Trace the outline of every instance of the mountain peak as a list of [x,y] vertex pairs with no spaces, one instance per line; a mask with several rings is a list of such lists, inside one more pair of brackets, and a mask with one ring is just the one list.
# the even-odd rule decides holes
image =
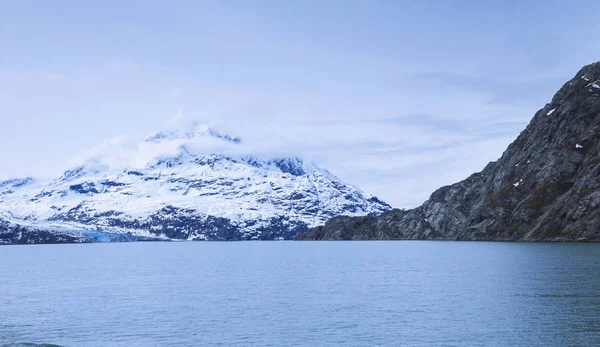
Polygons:
[[569,99],[580,96],[585,97],[594,94],[600,94],[600,61],[585,66],[579,70],[579,71],[571,80],[567,81],[559,91],[555,95],[552,100],[552,104],[560,104]]
[[165,141],[182,139],[180,140],[190,140],[205,137],[212,137],[236,144],[241,142],[240,137],[234,137],[230,135],[222,133],[206,125],[199,122],[194,122],[189,125],[184,127],[179,127],[157,132],[149,136],[145,142],[158,143]]
[[[108,233],[113,240],[150,239],[208,240],[288,239],[336,215],[375,215],[388,210],[390,206],[346,183],[313,163],[305,163],[300,157],[253,151],[252,141],[240,146],[241,140],[199,123],[194,123],[189,126],[174,128],[156,133],[142,141],[124,138],[109,140],[83,153],[79,161],[56,180],[30,185],[28,180],[0,182],[0,216],[7,215],[6,221],[27,226],[27,230],[48,230],[54,235],[67,236],[79,241],[92,240]],[[18,234],[19,240],[44,240],[26,232]],[[3,236],[0,229],[0,243]]]

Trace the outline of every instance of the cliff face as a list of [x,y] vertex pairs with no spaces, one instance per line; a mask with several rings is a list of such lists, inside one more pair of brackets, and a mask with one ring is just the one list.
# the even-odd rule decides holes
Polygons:
[[528,126],[506,150],[498,161],[489,163],[483,170],[458,183],[437,189],[423,205],[411,210],[393,210],[385,212],[377,217],[336,217],[296,238],[297,240],[410,239],[483,240],[558,241],[583,241],[600,240],[600,62],[584,67],[556,93],[551,102],[537,112]]

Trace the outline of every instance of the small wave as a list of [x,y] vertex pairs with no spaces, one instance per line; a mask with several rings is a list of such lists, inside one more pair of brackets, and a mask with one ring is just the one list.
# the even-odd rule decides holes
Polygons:
[[0,347],[65,347],[63,346],[62,346],[54,344],[38,343],[14,343],[12,344],[8,344],[0,345]]

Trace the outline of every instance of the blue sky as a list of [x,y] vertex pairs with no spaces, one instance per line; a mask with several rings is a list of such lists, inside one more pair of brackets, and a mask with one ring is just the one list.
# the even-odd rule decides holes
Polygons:
[[31,175],[50,178],[68,167],[80,151],[117,136],[142,137],[167,125],[173,117],[199,120],[255,143],[268,144],[277,153],[297,154],[321,164],[341,178],[383,198],[394,206],[407,207],[422,203],[435,188],[458,181],[498,157],[554,92],[583,65],[600,60],[600,3],[592,0],[574,4],[568,1],[212,1],[23,1],[0,1],[0,114],[1,178]]

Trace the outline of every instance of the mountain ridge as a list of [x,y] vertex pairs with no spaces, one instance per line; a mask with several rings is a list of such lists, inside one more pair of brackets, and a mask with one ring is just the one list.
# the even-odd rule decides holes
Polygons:
[[508,147],[498,160],[490,163],[480,172],[473,174],[463,181],[437,189],[423,205],[409,210],[392,209],[377,216],[350,217],[342,216],[332,218],[323,225],[310,229],[294,239],[299,240],[334,240],[401,239],[526,241],[600,241],[600,125],[600,61],[584,67],[555,94],[551,101],[536,113],[530,123]]
[[[390,208],[387,204],[342,181],[325,169],[294,156],[262,158],[243,153],[244,140],[195,124],[191,128],[170,130],[154,134],[137,144],[91,152],[90,156],[55,179],[48,182],[25,178],[0,181],[0,220],[4,220],[0,235],[0,241],[4,238],[4,243],[35,242],[34,234],[38,235],[39,242],[76,242],[138,240],[250,240],[290,239],[308,228],[336,215],[378,214]],[[129,166],[123,164],[134,160],[137,164]]]

